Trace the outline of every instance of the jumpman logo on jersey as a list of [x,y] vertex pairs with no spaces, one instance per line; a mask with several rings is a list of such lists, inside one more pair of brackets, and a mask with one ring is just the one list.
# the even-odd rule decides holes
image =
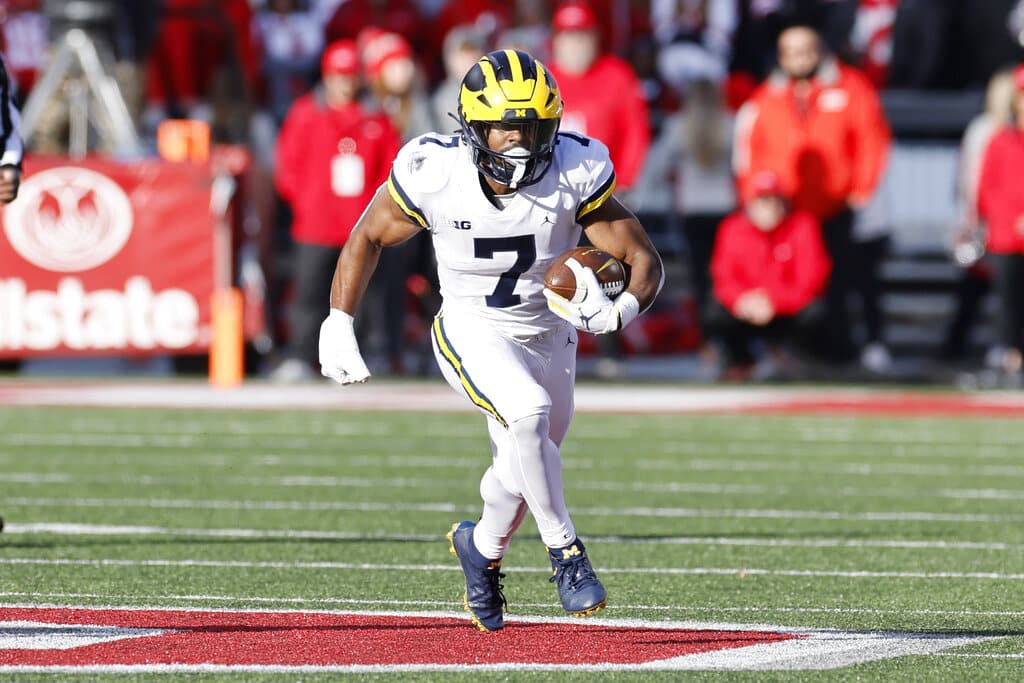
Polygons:
[[595,314],[588,316],[584,315],[581,310],[579,317],[581,322],[584,326],[587,331],[591,331],[589,321],[593,319],[597,315],[599,311],[595,311]]
[[544,220],[541,224],[549,224],[553,225],[555,224],[550,214],[546,214]]
[[572,338],[571,336],[568,336],[565,346],[568,347],[566,346],[572,345],[576,343]]

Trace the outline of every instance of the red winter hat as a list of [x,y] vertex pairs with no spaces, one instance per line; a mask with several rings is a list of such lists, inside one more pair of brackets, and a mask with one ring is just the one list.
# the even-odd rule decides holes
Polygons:
[[413,53],[411,46],[407,40],[398,33],[388,32],[373,28],[369,28],[361,32],[358,41],[361,47],[363,65],[368,75],[372,77],[378,75],[388,61],[397,58],[411,58]]
[[1024,91],[1024,65],[1020,65],[1015,68],[1013,73],[1014,81],[1016,88],[1021,91]]
[[331,43],[323,53],[321,61],[321,70],[323,75],[332,74],[338,74],[353,75],[359,73],[359,56],[355,41],[342,39]]
[[561,5],[554,14],[552,24],[555,32],[574,30],[580,31],[593,29],[597,27],[597,19],[590,5],[585,2],[573,1]]

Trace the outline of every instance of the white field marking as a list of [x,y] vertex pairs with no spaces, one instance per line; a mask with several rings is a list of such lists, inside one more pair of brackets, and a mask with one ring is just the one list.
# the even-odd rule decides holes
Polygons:
[[[273,510],[300,511],[418,512],[471,513],[480,511],[478,506],[437,503],[353,502],[337,501],[269,501],[97,498],[48,498],[8,497],[3,500],[9,506],[36,507],[61,507],[250,510],[268,511]],[[845,512],[830,510],[669,508],[645,507],[607,508],[583,507],[575,510],[575,514],[585,516],[684,518],[802,519],[844,521],[922,521],[962,523],[1024,522],[1024,514],[939,513],[929,512]]]
[[[287,437],[276,440],[268,436],[168,434],[159,436],[136,434],[80,434],[40,433],[26,434],[6,433],[0,435],[0,445],[23,447],[91,447],[137,449],[194,449],[199,447],[221,449],[273,449],[287,451],[329,450],[333,452],[348,444],[345,440],[303,437]],[[382,441],[399,452],[419,449],[423,442],[415,439],[398,439],[390,438]],[[374,440],[375,448],[381,444],[381,440]]]
[[[48,608],[101,611],[111,610],[128,611],[162,611],[211,612],[231,614],[246,613],[277,614],[310,614],[398,617],[454,618],[469,622],[471,618],[460,609],[452,611],[402,610],[300,609],[178,606],[127,604],[79,605],[24,603],[0,603],[0,607],[19,609]],[[633,617],[625,618],[614,618],[590,616],[583,623],[596,626],[631,628],[712,630],[746,630],[801,634],[841,632],[833,629],[812,628],[772,625],[766,623],[700,622],[688,620],[646,620]],[[506,622],[579,625],[581,618],[566,616],[510,615],[506,615]],[[557,604],[553,602],[540,605],[548,608]]]
[[[647,470],[651,469],[738,472],[785,472],[853,475],[862,476],[899,475],[924,476],[987,476],[1005,478],[1024,477],[1024,466],[989,466],[937,464],[894,464],[859,462],[809,463],[805,460],[789,461],[760,461],[725,459],[720,460],[693,458],[686,460],[661,460],[640,462],[637,467]],[[572,462],[566,464],[571,468]]]
[[[408,456],[357,454],[285,454],[260,452],[230,455],[212,455],[207,452],[179,452],[155,456],[142,453],[124,454],[109,452],[79,454],[71,452],[32,456],[36,460],[43,460],[51,464],[67,463],[79,467],[85,465],[100,466],[125,465],[137,467],[142,463],[147,468],[191,469],[202,466],[218,469],[233,468],[244,466],[267,468],[279,467],[293,470],[297,467],[338,469],[363,467],[378,469],[383,466],[426,469],[479,467],[490,459],[489,455],[465,457],[439,456]],[[0,454],[0,462],[18,464],[25,462],[25,456],[21,454]],[[594,464],[592,460],[574,459],[573,466],[586,469]]]
[[[813,458],[862,457],[875,457],[889,459],[935,459],[964,458],[967,454],[972,458],[1003,459],[1019,456],[1019,443],[975,448],[972,444],[928,443],[913,446],[897,442],[871,442],[862,440],[854,436],[848,442],[808,442],[792,443],[772,437],[772,441],[748,442],[736,442],[730,435],[719,442],[700,443],[687,440],[679,442],[665,442],[649,445],[646,450],[667,454],[706,456],[713,454],[717,456],[763,457],[794,456]],[[637,462],[644,463],[648,458],[639,458]]]
[[[991,500],[1024,500],[1024,490],[995,489],[917,488],[878,488],[766,485],[707,482],[654,482],[584,481],[574,484],[575,489],[593,491],[649,493],[683,493],[717,495],[739,494],[760,495],[796,495],[835,498],[889,498],[910,499],[939,498]],[[338,488],[405,488],[426,489],[450,485],[450,479],[290,475],[277,477],[229,476],[217,478],[219,483],[229,485],[275,487]],[[0,472],[0,483],[18,483],[36,485],[99,483],[165,487],[174,485],[193,484],[203,476],[199,473],[178,476],[73,474],[45,472]]]
[[[228,421],[215,423],[179,421],[151,423],[140,425],[104,420],[97,424],[74,420],[65,425],[63,438],[78,436],[84,440],[109,437],[113,445],[124,443],[135,445],[139,440],[150,439],[157,444],[179,441],[260,437],[293,440],[310,438],[338,443],[340,437],[378,440],[393,437],[392,427],[363,420],[358,423],[302,421],[303,429],[296,430],[285,424],[273,425],[252,421]],[[796,433],[771,434],[771,443],[791,448],[817,446],[843,449],[851,446],[888,447],[896,452],[919,451],[931,448],[971,449],[972,453],[999,452],[1019,446],[1019,430],[1000,439],[986,433],[968,441],[957,437],[957,432],[936,433],[933,425],[929,431],[873,429],[868,435],[861,430],[846,430],[837,433],[827,430],[800,430]],[[765,432],[761,429],[749,429],[741,423],[728,425],[727,440],[686,432],[679,434],[677,425],[664,425],[664,437],[684,437],[651,449],[672,453],[715,447],[740,448],[765,445]],[[566,448],[597,442],[633,441],[639,436],[649,436],[651,428],[631,428],[628,423],[608,426],[598,424],[577,428]],[[479,425],[435,424],[421,423],[418,433],[424,437],[486,443],[486,431]],[[40,424],[42,431],[27,429],[23,420],[12,424],[0,419],[7,440],[15,443],[53,445],[44,437],[52,435],[47,424]],[[756,418],[744,415],[745,422]]]
[[1024,659],[1024,654],[1020,653],[932,653],[936,656],[960,658],[1002,659],[1014,660],[1019,659]]
[[[450,456],[407,456],[340,453],[300,455],[290,454],[254,453],[230,456],[202,453],[184,453],[169,457],[105,452],[84,454],[68,452],[45,455],[45,460],[51,464],[70,463],[74,465],[138,465],[144,461],[147,468],[167,468],[180,469],[184,466],[178,455],[187,458],[187,468],[206,466],[221,469],[245,464],[257,467],[309,468],[368,467],[378,468],[382,465],[408,467],[474,467],[487,460],[485,456],[454,457]],[[638,469],[682,472],[690,470],[705,472],[767,472],[837,474],[853,476],[911,475],[918,476],[974,476],[1008,478],[1024,477],[1024,466],[1002,466],[903,464],[856,462],[815,463],[805,461],[763,461],[691,458],[687,459],[640,459],[634,462]],[[564,464],[567,471],[596,469],[598,461],[571,455]],[[0,453],[0,462],[17,464],[25,461],[22,455]]]
[[13,649],[22,650],[64,650],[127,639],[163,635],[175,631],[163,629],[145,629],[109,626],[73,624],[58,624],[42,622],[20,621],[0,621],[0,651]]
[[[178,528],[137,525],[104,525],[77,523],[7,523],[3,532],[10,534],[50,534],[72,536],[176,536],[230,538],[278,538],[293,539],[413,542],[436,542],[443,537],[438,534],[368,534],[361,532],[235,528]],[[588,542],[648,545],[683,545],[706,546],[827,548],[877,548],[927,550],[1013,551],[1024,550],[1024,544],[993,542],[925,541],[876,539],[872,540],[838,538],[794,539],[774,539],[731,537],[670,537],[640,538],[620,536],[588,536]]]
[[[703,455],[713,452],[717,455],[740,456],[794,456],[809,457],[872,456],[891,458],[962,458],[966,448],[974,458],[1008,458],[1018,453],[1019,439],[987,443],[983,441],[978,443],[941,440],[914,441],[908,435],[892,440],[883,440],[852,435],[847,440],[791,440],[784,435],[773,436],[769,443],[763,436],[741,439],[730,429],[727,439],[707,439],[686,435],[680,440],[668,440],[671,435],[666,433],[662,442],[648,444],[644,450],[666,454]],[[60,446],[125,448],[195,448],[201,446],[223,448],[275,448],[283,450],[335,449],[342,445],[350,445],[353,434],[341,439],[329,434],[319,435],[306,430],[300,434],[271,434],[204,431],[118,432],[24,432],[12,427],[0,434],[0,445],[27,447],[51,447]],[[636,441],[637,435],[618,432],[601,435],[589,429],[573,434],[563,447],[563,453],[586,452],[591,442]],[[395,438],[389,433],[365,433],[363,437],[383,449],[423,445],[424,439]],[[436,439],[467,441],[467,447],[477,443],[486,448],[486,436],[482,427],[477,434],[441,433],[433,435]]]
[[[438,608],[461,607],[462,601],[408,600],[371,600],[367,599],[240,596],[192,594],[153,595],[38,592],[0,592],[0,598],[28,598],[33,600],[76,599],[109,600],[153,600],[165,602],[218,602],[244,604],[263,604],[352,605],[366,607],[389,608],[415,606]],[[802,607],[738,606],[706,606],[631,604],[609,604],[606,609],[610,611],[641,611],[727,613],[790,613],[794,614],[881,615],[950,616],[960,617],[971,616],[1024,617],[1024,611],[901,609]],[[551,607],[556,603],[531,603],[517,602],[515,606],[521,608],[539,609]],[[54,603],[46,606],[59,606]],[[33,606],[42,606],[33,602]]]
[[[325,561],[307,562],[234,561],[222,560],[130,560],[107,558],[83,559],[57,558],[7,558],[0,558],[0,565],[83,566],[106,567],[181,567],[204,568],[235,568],[303,570],[382,571],[447,572],[462,571],[458,566],[425,564],[346,563]],[[888,571],[839,571],[796,569],[786,570],[741,567],[655,568],[624,568],[602,567],[601,572],[605,574],[704,576],[769,576],[868,579],[886,578],[899,579],[979,579],[1001,581],[1024,581],[1024,573],[974,572],[910,572]],[[551,574],[550,567],[521,567],[516,572]]]
[[7,523],[2,531],[6,534],[50,534],[72,536],[177,536],[221,538],[265,538],[307,540],[338,540],[416,542],[436,542],[444,537],[440,534],[368,534],[361,532],[231,528],[207,529],[199,528],[177,528],[137,525],[104,525],[73,523]]
[[979,644],[996,639],[990,636],[903,633],[835,632],[828,634],[818,634],[773,643],[694,654],[636,664],[535,664],[522,662],[486,664],[310,665],[246,665],[166,664],[55,666],[37,665],[0,665],[0,671],[11,673],[37,673],[98,674],[102,675],[155,673],[168,674],[318,674],[331,673],[354,674],[383,674],[497,672],[592,672],[597,673],[679,671],[794,671],[836,669],[878,660],[915,655],[932,655],[948,649]]

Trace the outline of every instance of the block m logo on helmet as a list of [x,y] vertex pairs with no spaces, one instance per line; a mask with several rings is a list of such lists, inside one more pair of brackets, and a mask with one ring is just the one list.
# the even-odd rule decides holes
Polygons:
[[[538,182],[550,166],[563,107],[556,82],[541,62],[524,52],[516,50],[499,50],[484,55],[465,75],[460,89],[458,113],[463,139],[472,149],[474,161],[480,172],[500,184],[515,189]],[[493,148],[489,134],[495,128],[518,131],[521,135],[519,143],[511,149]]]

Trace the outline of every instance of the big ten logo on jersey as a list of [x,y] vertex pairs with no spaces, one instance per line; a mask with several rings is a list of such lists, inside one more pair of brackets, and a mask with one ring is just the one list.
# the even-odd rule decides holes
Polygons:
[[471,221],[451,218],[447,219],[447,224],[452,228],[458,230],[470,230],[472,227]]
[[334,194],[340,197],[354,197],[362,195],[365,188],[365,167],[364,160],[356,152],[356,141],[350,137],[345,137],[338,142],[338,154],[331,160],[331,187]]

